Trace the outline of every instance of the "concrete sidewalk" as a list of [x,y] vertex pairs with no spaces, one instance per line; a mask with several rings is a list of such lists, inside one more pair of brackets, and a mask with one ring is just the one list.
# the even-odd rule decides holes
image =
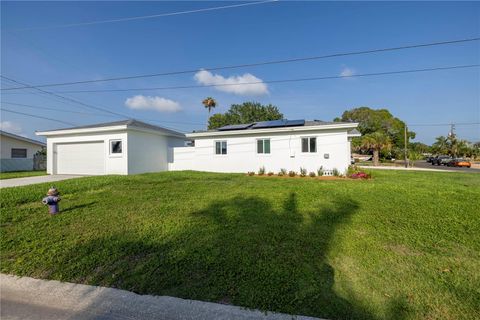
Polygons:
[[234,306],[162,296],[138,295],[134,293],[117,289],[51,281],[0,274],[0,293],[1,303],[0,316],[1,320],[14,319],[97,319],[111,320],[116,319],[203,319],[207,320],[220,319],[266,319],[285,320],[289,319],[312,320],[317,318],[289,315],[277,313],[266,313],[259,311],[246,309]]
[[415,171],[421,171],[442,172],[460,172],[460,171],[444,169],[431,169],[427,168],[409,167],[408,168],[397,166],[358,166],[359,168],[366,169],[375,169],[386,170]]
[[14,187],[35,184],[50,182],[55,182],[70,179],[84,177],[79,175],[45,175],[43,176],[38,176],[28,177],[9,179],[0,180],[0,188]]

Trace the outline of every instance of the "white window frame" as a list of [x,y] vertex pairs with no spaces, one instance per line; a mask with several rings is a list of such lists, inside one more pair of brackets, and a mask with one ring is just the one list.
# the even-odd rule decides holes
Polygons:
[[[316,136],[303,136],[305,137],[301,137],[300,144],[300,150],[302,154],[314,154],[318,153],[318,137]],[[303,151],[303,139],[308,139],[308,151]],[[311,146],[310,141],[313,137],[315,140],[315,151],[312,152],[310,146]]]
[[[123,139],[111,139],[110,138],[108,147],[109,149],[109,157],[123,157],[124,149]],[[119,153],[113,153],[112,147],[112,143],[115,142],[119,142],[117,141],[121,142],[121,152]]]
[[[271,138],[257,138],[255,142],[255,151],[257,155],[267,156],[271,154],[272,153],[272,149]],[[269,142],[269,151],[267,154],[265,151],[265,140],[268,140]],[[262,141],[262,152],[258,152],[258,142],[261,141]]]
[[[228,153],[228,144],[227,140],[215,140],[214,143],[214,155],[219,156],[226,156]],[[226,153],[222,153],[222,145],[223,141],[225,144],[225,149]],[[217,153],[217,147],[216,149],[217,143],[220,143],[220,153]]]

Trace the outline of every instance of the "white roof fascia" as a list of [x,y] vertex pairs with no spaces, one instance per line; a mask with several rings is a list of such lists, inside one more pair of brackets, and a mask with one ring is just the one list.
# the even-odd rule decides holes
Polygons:
[[272,133],[294,132],[315,131],[321,130],[342,129],[348,130],[349,129],[353,129],[357,127],[359,123],[349,123],[347,124],[334,124],[328,125],[308,126],[288,127],[274,128],[256,129],[242,130],[220,131],[201,132],[195,133],[187,133],[186,136],[188,138],[194,138],[209,137],[222,136],[245,135],[253,134]]

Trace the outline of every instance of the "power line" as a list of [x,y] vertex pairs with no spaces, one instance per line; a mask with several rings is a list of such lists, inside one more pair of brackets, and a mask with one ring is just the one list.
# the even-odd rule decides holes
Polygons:
[[412,73],[425,72],[459,69],[471,68],[480,66],[480,64],[475,64],[473,65],[462,65],[430,68],[405,70],[381,72],[349,75],[347,76],[338,75],[332,76],[325,76],[302,78],[290,79],[272,80],[236,83],[204,85],[175,86],[165,87],[153,87],[135,88],[113,89],[82,90],[60,91],[54,91],[60,93],[89,93],[112,92],[140,91],[157,90],[168,90],[185,89],[232,86],[261,84],[270,83],[286,83],[297,82],[312,81],[336,79],[349,78],[365,77]]
[[73,126],[77,125],[72,123],[56,119],[41,116],[25,113],[19,112],[7,109],[2,108],[0,111],[23,115],[32,117],[42,119],[48,120],[65,124]]
[[[112,117],[112,115],[106,114],[86,112],[82,112],[66,110],[56,108],[30,105],[17,103],[3,101],[0,103],[11,105],[24,107],[33,109],[48,110],[56,111],[61,112],[78,114],[94,116],[99,116]],[[149,121],[161,123],[183,124],[184,125],[205,125],[205,123],[183,122],[172,121],[162,120],[144,119],[140,118],[136,118],[134,119],[145,121]]]
[[429,124],[408,124],[409,127],[414,126],[453,126],[451,125],[459,126],[466,125],[464,126],[473,125],[480,125],[480,122],[462,123],[458,123],[455,122],[451,123],[447,123]]
[[255,2],[243,3],[239,4],[207,8],[191,10],[151,15],[149,15],[132,17],[103,20],[75,23],[59,25],[39,27],[29,27],[25,28],[11,29],[12,30],[20,31],[33,30],[41,30],[59,28],[67,28],[72,27],[92,25],[112,23],[139,20],[150,19],[171,16],[196,13],[203,12],[220,10],[240,7],[257,5],[269,3],[273,2],[277,2],[279,0],[266,0],[268,1]]
[[[104,108],[99,107],[84,103],[78,100],[60,95],[53,92],[48,91],[38,88],[34,86],[28,86],[30,87],[44,93],[60,98],[64,100],[72,102],[83,106],[88,108],[95,109],[95,110],[109,113],[113,115],[119,116],[123,118],[132,119],[131,117],[115,112],[109,110]],[[25,85],[25,83],[23,83],[14,79],[1,75],[0,76],[0,77],[21,85]]]
[[[410,45],[394,47],[357,51],[338,53],[316,56],[278,60],[266,61],[254,63],[203,68],[199,67],[194,69],[168,72],[127,76],[115,77],[100,79],[85,80],[68,82],[55,83],[35,85],[30,87],[48,87],[74,85],[90,83],[113,81],[133,79],[155,77],[171,75],[177,75],[182,74],[195,73],[201,70],[205,70],[214,71],[230,69],[250,67],[297,62],[315,60],[352,55],[359,55],[383,52],[400,50],[417,48],[453,44],[476,41],[480,40],[480,36],[473,38],[469,38],[446,41]],[[29,86],[18,87],[1,89],[5,91],[23,89],[29,88]]]

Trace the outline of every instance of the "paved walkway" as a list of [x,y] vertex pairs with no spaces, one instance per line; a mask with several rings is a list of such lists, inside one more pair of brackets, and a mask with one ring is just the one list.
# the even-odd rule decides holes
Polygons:
[[455,170],[441,169],[431,169],[427,168],[409,167],[408,168],[397,166],[358,166],[359,168],[368,169],[373,169],[390,170],[394,170],[413,171],[423,171],[442,172],[459,172]]
[[0,316],[1,320],[22,319],[52,319],[78,319],[82,320],[91,319],[102,320],[125,319],[166,319],[170,320],[185,319],[206,319],[210,320],[221,319],[226,319],[252,320],[256,319],[287,320],[295,319],[302,320],[312,320],[317,318],[289,315],[277,313],[267,313],[255,310],[250,310],[234,306],[162,296],[139,295],[123,290],[53,281],[39,280],[26,277],[18,277],[0,274],[1,303]]
[[22,186],[41,183],[52,182],[82,177],[84,177],[79,175],[46,175],[42,176],[38,176],[28,177],[9,179],[0,180],[0,188],[14,187],[18,186]]

